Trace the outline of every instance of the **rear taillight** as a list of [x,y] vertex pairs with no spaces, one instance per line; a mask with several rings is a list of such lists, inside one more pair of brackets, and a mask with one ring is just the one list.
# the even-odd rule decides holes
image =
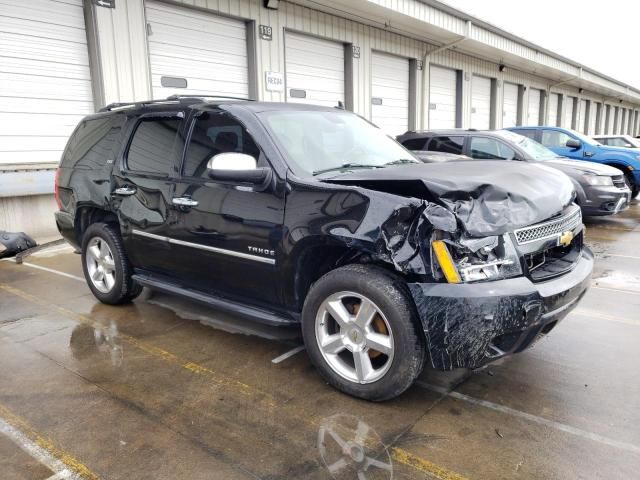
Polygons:
[[58,168],[55,175],[54,192],[55,199],[57,204],[58,210],[62,210],[62,206],[60,196],[59,186],[59,182],[61,170],[62,169]]

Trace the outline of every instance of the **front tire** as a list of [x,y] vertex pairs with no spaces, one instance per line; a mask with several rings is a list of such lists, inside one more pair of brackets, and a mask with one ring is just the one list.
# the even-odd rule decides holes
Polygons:
[[636,184],[632,174],[631,173],[627,171],[628,172],[624,172],[625,177],[625,181],[630,189],[631,189],[631,199],[633,199],[637,197],[640,192],[640,186]]
[[403,280],[379,267],[360,265],[349,265],[327,273],[312,286],[305,301],[302,314],[302,329],[305,346],[312,362],[326,381],[336,388],[350,395],[372,401],[384,401],[398,396],[411,386],[422,370],[426,351],[424,338],[413,303]]
[[110,224],[102,223],[96,223],[89,226],[83,237],[81,258],[83,270],[87,283],[95,297],[103,303],[114,305],[128,302],[138,296],[143,289],[131,279],[132,269],[127,258],[118,228]]

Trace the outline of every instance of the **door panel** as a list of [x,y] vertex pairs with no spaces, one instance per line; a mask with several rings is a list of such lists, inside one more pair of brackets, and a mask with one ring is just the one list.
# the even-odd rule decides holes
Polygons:
[[429,126],[431,129],[442,128],[455,128],[457,115],[457,72],[454,70],[431,65],[430,70],[429,101]]
[[285,32],[285,40],[286,102],[307,103],[332,107],[336,107],[339,102],[345,102],[345,65],[344,44],[307,35],[291,32]]
[[406,132],[409,127],[409,59],[372,51],[372,91],[371,120],[389,135],[395,136]]
[[507,128],[516,126],[518,122],[518,85],[504,82],[503,116],[503,128]]
[[129,147],[121,159],[122,168],[114,174],[114,184],[112,194],[112,201],[123,228],[123,238],[129,259],[135,267],[158,273],[169,275],[173,267],[170,255],[170,247],[165,238],[168,226],[172,221],[171,200],[174,186],[171,177],[172,169],[180,155],[183,145],[183,112],[148,115],[137,121]]
[[176,184],[174,199],[188,199],[193,206],[171,205],[176,219],[168,229],[175,265],[175,275],[185,285],[208,293],[213,292],[245,300],[247,296],[266,303],[279,302],[277,266],[284,215],[284,190],[270,187],[263,191],[254,187],[214,181],[208,178],[206,166],[209,159],[219,153],[232,152],[248,154],[255,158],[259,167],[269,167],[268,162],[244,127],[227,113],[211,112],[197,117],[185,158],[182,177]]
[[490,128],[491,120],[491,79],[474,75],[472,78],[472,95],[471,128],[483,130]]

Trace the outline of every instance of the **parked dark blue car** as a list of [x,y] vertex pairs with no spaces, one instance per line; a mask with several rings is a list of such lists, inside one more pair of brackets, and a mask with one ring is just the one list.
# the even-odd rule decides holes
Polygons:
[[515,127],[508,129],[521,135],[526,136],[542,144],[559,155],[572,159],[589,161],[613,166],[623,171],[627,182],[632,191],[632,198],[636,197],[640,190],[640,152],[636,149],[605,146],[592,139],[573,130],[564,128],[543,126],[532,127]]

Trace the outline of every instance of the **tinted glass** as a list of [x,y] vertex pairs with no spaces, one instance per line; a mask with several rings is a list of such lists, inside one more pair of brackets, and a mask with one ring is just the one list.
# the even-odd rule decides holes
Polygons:
[[475,159],[498,159],[509,160],[515,158],[515,151],[509,147],[491,138],[479,137],[472,137],[471,142],[471,156]]
[[425,150],[425,147],[426,139],[422,138],[413,138],[415,139],[411,139],[403,141],[402,143],[407,149],[412,150]]
[[572,138],[572,137],[560,131],[552,130],[543,130],[541,139],[541,143],[546,147],[553,148],[566,147],[566,142]]
[[463,154],[464,137],[460,136],[440,136],[438,137],[434,137],[428,142],[427,150],[432,151],[436,151],[455,154]]
[[231,152],[248,154],[259,161],[260,150],[244,127],[237,120],[225,113],[213,112],[204,114],[197,118],[184,162],[183,171],[183,176],[207,178],[207,163],[214,155]]
[[115,155],[114,149],[118,147],[117,143],[121,129],[122,118],[117,116],[109,116],[107,117],[84,121],[81,123],[67,144],[62,160],[62,165],[66,167],[94,169],[106,165],[108,160],[114,161]]
[[536,135],[537,131],[535,130],[531,130],[523,129],[521,130],[516,130],[515,132],[520,135],[524,136],[533,140],[535,140]]
[[138,124],[129,147],[127,158],[127,166],[130,170],[148,173],[168,175],[176,157],[178,134],[181,123],[180,118],[162,117],[144,119]]

